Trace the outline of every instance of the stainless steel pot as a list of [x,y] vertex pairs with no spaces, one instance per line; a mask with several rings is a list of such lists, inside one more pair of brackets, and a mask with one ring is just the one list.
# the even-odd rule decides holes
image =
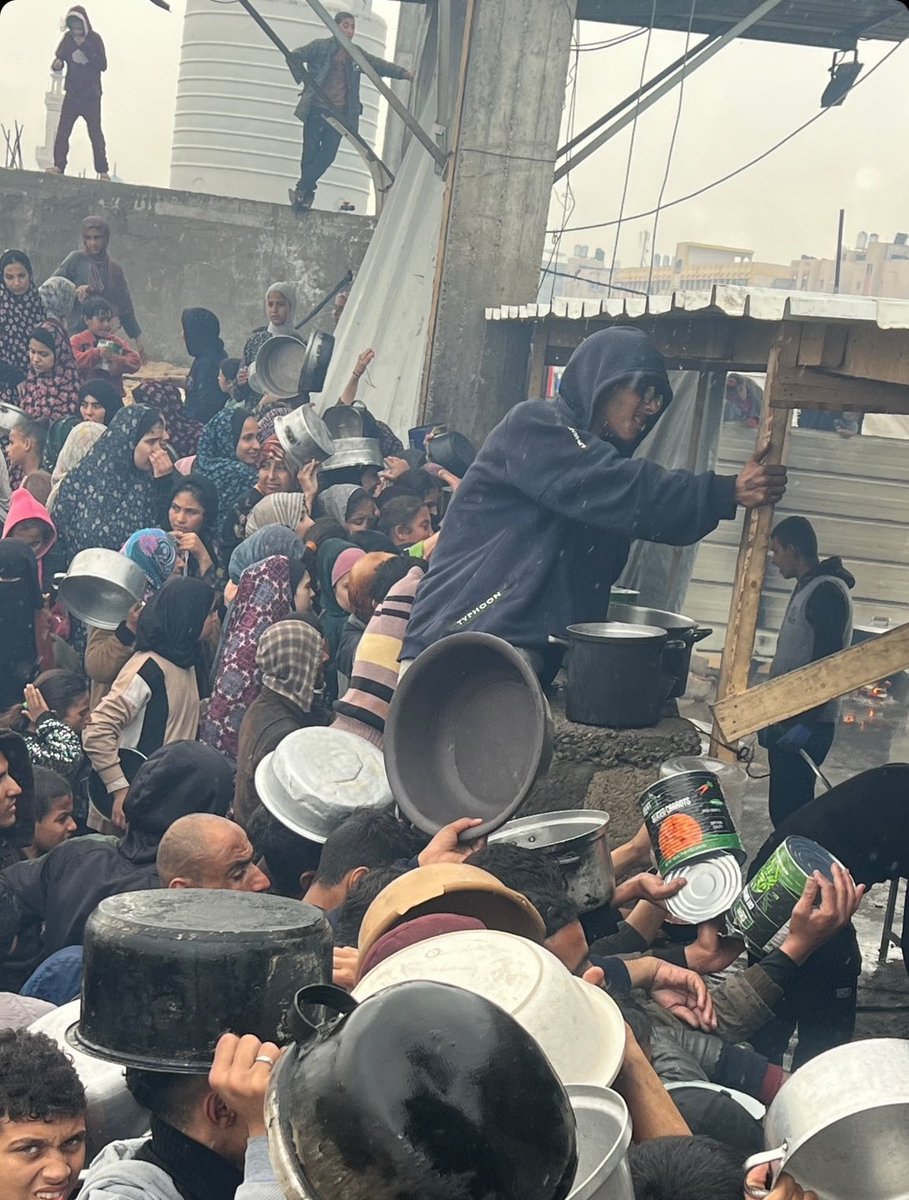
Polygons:
[[300,393],[320,393],[323,389],[333,354],[335,343],[334,335],[316,330],[308,340],[302,367],[299,375],[298,384]]
[[310,406],[304,405],[286,414],[275,419],[275,433],[287,456],[298,468],[311,461],[323,462],[334,454],[335,444],[325,423]]
[[577,1124],[578,1164],[573,1185],[568,1200],[634,1200],[633,1185],[627,1155],[632,1135],[632,1122],[624,1099],[610,1088],[573,1084],[566,1087]]
[[24,410],[14,405],[6,403],[0,403],[0,431],[9,432],[21,417],[25,415]]
[[74,1044],[68,1035],[80,1018],[81,1001],[76,999],[44,1015],[29,1027],[31,1031],[46,1034],[71,1059],[86,1092],[87,1161],[91,1159],[113,1141],[140,1137],[149,1130],[149,1114],[138,1105],[126,1087],[123,1066],[87,1054]]
[[263,344],[257,354],[253,365],[255,389],[282,399],[290,399],[301,393],[300,380],[306,360],[307,350],[306,344],[298,337],[287,335],[274,335]]
[[666,630],[670,639],[663,652],[663,665],[666,673],[676,678],[676,683],[671,694],[671,698],[681,697],[686,692],[693,646],[713,634],[712,628],[701,627],[695,620],[683,615],[630,604],[611,603],[609,609],[609,621],[624,622],[637,625],[659,627]]
[[345,468],[364,466],[373,466],[381,468],[385,463],[378,443],[375,439],[363,437],[340,438],[334,441],[334,453],[322,463],[322,470],[329,471]]
[[147,589],[148,582],[144,571],[127,557],[109,549],[93,548],[79,552],[73,559],[68,572],[60,584],[58,596],[70,613],[92,627],[110,631],[116,629],[134,605],[142,600]]
[[[908,1200],[909,1190],[909,1040],[871,1039],[840,1046],[809,1061],[790,1077],[771,1104],[764,1122],[765,1143],[772,1148],[747,1160],[745,1175],[758,1165],[774,1163],[773,1187],[784,1170],[804,1189],[816,1192],[820,1200]],[[767,1197],[766,1190],[747,1184],[746,1192],[753,1197]]]
[[609,814],[603,811],[587,810],[565,810],[521,818],[508,823],[489,837],[489,843],[507,843],[543,852],[557,862],[565,878],[568,894],[581,911],[587,911],[608,904],[614,892],[615,882],[608,837]]

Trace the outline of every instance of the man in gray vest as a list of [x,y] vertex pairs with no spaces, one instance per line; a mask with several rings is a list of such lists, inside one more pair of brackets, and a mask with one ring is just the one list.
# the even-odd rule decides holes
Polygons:
[[[772,532],[770,545],[771,559],[783,578],[797,581],[785,614],[769,675],[774,678],[840,651],[851,643],[853,616],[849,593],[856,581],[837,556],[819,562],[817,536],[808,519],[794,515],[781,521]],[[803,750],[818,767],[824,762],[832,744],[839,712],[839,701],[832,701],[762,731],[760,741],[769,751],[770,779],[770,815],[775,828],[789,815],[814,798],[815,775],[801,754]]]

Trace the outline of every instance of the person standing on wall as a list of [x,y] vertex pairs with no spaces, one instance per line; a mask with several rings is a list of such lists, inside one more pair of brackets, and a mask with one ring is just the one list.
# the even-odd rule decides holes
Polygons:
[[[771,559],[783,578],[797,580],[784,618],[769,676],[779,676],[840,651],[851,644],[853,616],[850,592],[856,581],[838,556],[819,561],[817,535],[806,518],[794,515],[781,521],[773,530],[770,543]],[[832,701],[762,731],[759,740],[768,751],[770,771],[770,817],[775,827],[814,798],[816,776],[800,752],[804,751],[818,768],[825,760],[832,745],[840,702]]]
[[66,13],[66,32],[57,49],[51,70],[58,73],[66,67],[65,90],[54,147],[54,166],[48,169],[48,173],[63,174],[66,168],[71,134],[78,118],[83,118],[87,126],[94,159],[94,166],[100,180],[109,181],[109,168],[101,122],[101,73],[108,68],[103,39],[92,29],[86,10],[80,6],[73,6]]
[[[361,69],[344,48],[332,37],[315,40],[293,51],[287,60],[298,83],[302,80],[301,66],[307,69],[333,106],[334,112],[352,132],[357,133],[361,113],[360,88]],[[305,85],[295,114],[304,124],[304,139],[300,179],[293,194],[293,204],[296,209],[307,209],[312,206],[318,182],[334,161],[343,135],[327,121],[330,111],[310,87]],[[409,70],[362,51],[372,67],[380,76],[411,81],[413,76]],[[352,40],[356,31],[354,14],[338,11],[333,19],[346,36]]]

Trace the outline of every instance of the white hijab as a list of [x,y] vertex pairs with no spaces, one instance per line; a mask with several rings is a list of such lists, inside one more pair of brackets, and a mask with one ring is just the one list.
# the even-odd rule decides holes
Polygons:
[[266,291],[266,307],[268,295],[274,292],[281,294],[285,299],[288,305],[288,316],[283,326],[276,326],[270,321],[267,328],[270,335],[281,335],[296,336],[293,326],[297,300],[295,288],[293,284],[286,282],[275,282]]

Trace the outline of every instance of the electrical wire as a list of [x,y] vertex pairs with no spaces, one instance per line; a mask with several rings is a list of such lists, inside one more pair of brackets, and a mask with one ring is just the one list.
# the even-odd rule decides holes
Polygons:
[[[615,271],[622,223],[629,185],[635,143],[639,111],[639,106],[636,106],[632,123],[622,196],[620,205],[619,218],[616,224],[616,232],[610,268],[610,282]],[[652,0],[651,14],[642,59],[638,93],[643,90],[647,63],[657,11],[657,0]],[[611,295],[611,288],[607,292],[607,297]]]
[[[562,233],[582,232],[614,227],[626,220],[630,222],[652,216],[658,211],[663,211],[693,199],[732,179],[768,157],[803,131],[834,109],[822,109],[766,150],[738,168],[703,186],[690,193],[663,204],[659,210],[655,208],[627,217],[563,229]],[[901,41],[895,44],[887,54],[855,83],[851,91],[864,84],[905,42]]]
[[660,211],[668,182],[684,101],[686,79],[688,74],[690,45],[697,0],[692,0],[685,42],[685,60],[683,64],[679,85],[678,103],[667,155],[666,165],[657,202],[657,207],[652,228],[650,259],[646,289],[649,295],[651,289],[660,215]]
[[624,44],[641,36],[647,32],[647,27],[643,26],[633,31],[612,39],[600,42],[580,44],[578,48],[581,52],[593,52],[611,48]]

